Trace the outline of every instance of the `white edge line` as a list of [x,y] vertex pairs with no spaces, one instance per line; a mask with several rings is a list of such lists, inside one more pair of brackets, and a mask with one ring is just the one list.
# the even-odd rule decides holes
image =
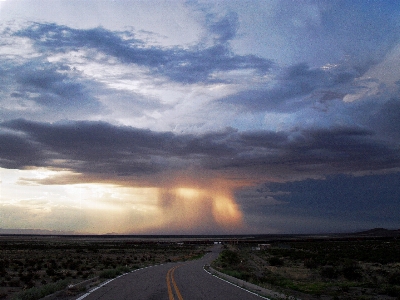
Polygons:
[[226,280],[211,273],[204,268],[204,266],[203,265],[203,270],[214,277],[226,282],[247,292],[255,295],[261,298],[270,300],[272,299],[263,296],[251,291],[244,288],[227,280]]

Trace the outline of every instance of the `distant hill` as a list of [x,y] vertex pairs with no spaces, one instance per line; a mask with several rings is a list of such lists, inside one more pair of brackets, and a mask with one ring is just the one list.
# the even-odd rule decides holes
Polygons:
[[400,236],[400,229],[390,230],[391,229],[379,228],[376,228],[368,230],[355,233],[358,235],[367,236]]

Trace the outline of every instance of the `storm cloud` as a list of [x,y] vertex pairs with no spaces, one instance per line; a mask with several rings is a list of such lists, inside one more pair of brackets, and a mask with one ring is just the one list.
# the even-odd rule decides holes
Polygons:
[[20,168],[40,166],[68,168],[78,173],[105,173],[113,181],[118,181],[118,176],[140,175],[153,174],[170,170],[183,170],[195,167],[205,171],[222,172],[230,170],[235,174],[242,174],[240,179],[263,179],[278,174],[277,178],[289,180],[298,176],[311,176],[345,172],[347,173],[395,168],[399,167],[400,157],[397,145],[380,140],[371,131],[355,128],[336,128],[312,130],[300,130],[296,132],[239,132],[230,128],[223,132],[200,135],[179,135],[169,132],[163,133],[123,126],[115,126],[107,123],[83,121],[79,122],[41,123],[19,119],[2,123],[1,127],[8,130],[8,134],[0,136],[4,161],[2,167],[16,167]]

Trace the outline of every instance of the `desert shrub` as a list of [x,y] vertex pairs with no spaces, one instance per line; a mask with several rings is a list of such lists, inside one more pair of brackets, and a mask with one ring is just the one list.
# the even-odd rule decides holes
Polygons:
[[347,293],[350,291],[350,286],[348,285],[341,285],[339,290],[342,292]]
[[13,279],[8,283],[10,287],[19,287],[21,284],[20,280],[15,278]]
[[396,285],[400,285],[400,271],[396,271],[396,272],[389,275],[388,280],[389,284]]
[[347,279],[356,281],[361,279],[362,277],[361,270],[357,263],[353,261],[346,261],[343,266],[342,271],[343,276]]
[[318,263],[314,259],[310,258],[304,260],[304,265],[305,267],[310,269],[314,269],[318,267]]
[[79,268],[79,262],[77,261],[70,260],[68,266],[69,269],[72,270],[78,270]]
[[9,266],[9,261],[4,259],[0,260],[0,270],[3,269],[8,268]]
[[46,274],[49,276],[54,276],[56,273],[54,269],[53,268],[49,268],[46,270]]
[[281,258],[274,256],[270,258],[269,259],[268,261],[271,266],[282,266],[284,265],[284,261]]
[[317,296],[318,299],[321,295],[326,289],[329,284],[328,283],[316,282],[296,282],[298,283],[293,282],[287,286],[289,288],[300,291],[305,293],[310,294]]
[[225,270],[224,273],[233,277],[243,280],[247,281],[252,277],[250,273],[245,271],[229,270]]
[[398,297],[396,298],[400,299],[400,287],[394,286],[388,286],[384,287],[384,288],[383,292],[389,296],[394,297]]
[[109,279],[114,278],[125,273],[129,272],[131,270],[127,267],[120,266],[120,267],[113,269],[109,269],[102,271],[99,275],[100,278],[104,278]]
[[31,273],[27,273],[27,274],[20,276],[21,281],[23,281],[25,283],[31,282],[33,278],[33,274]]
[[27,265],[32,267],[36,265],[36,261],[33,259],[27,259],[26,262]]
[[224,250],[220,253],[220,257],[221,262],[225,263],[228,265],[235,265],[239,263],[240,261],[239,256],[236,252],[229,250]]
[[19,260],[14,260],[13,263],[18,266],[23,266],[23,262]]
[[43,286],[41,287],[34,287],[26,290],[16,295],[13,299],[14,300],[35,300],[40,299],[46,296],[54,293],[57,291],[65,289],[68,285],[69,281],[63,280],[55,283],[51,283]]
[[116,276],[120,275],[118,271],[115,269],[105,269],[107,270],[103,270],[99,275],[100,278],[110,279],[113,278],[118,277]]
[[325,278],[330,279],[336,279],[338,277],[338,273],[337,269],[332,266],[323,266],[325,267],[321,268],[320,275]]
[[57,262],[53,259],[52,258],[49,262],[49,263],[51,266],[51,268],[56,269],[58,268]]
[[118,269],[121,273],[126,273],[130,271],[130,268],[129,268],[125,266],[119,266]]
[[286,286],[290,285],[291,281],[284,277],[278,274],[268,271],[263,274],[263,275],[260,279],[260,281],[268,283],[273,285],[282,286]]

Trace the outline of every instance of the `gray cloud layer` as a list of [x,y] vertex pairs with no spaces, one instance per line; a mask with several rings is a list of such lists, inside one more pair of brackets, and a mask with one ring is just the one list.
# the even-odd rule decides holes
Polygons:
[[194,166],[200,170],[219,172],[233,171],[234,177],[240,175],[247,179],[266,179],[270,176],[278,176],[282,179],[292,179],[298,176],[311,176],[344,172],[372,171],[400,167],[400,157],[398,146],[378,139],[372,132],[356,128],[339,128],[308,130],[293,132],[247,132],[241,133],[234,130],[228,130],[224,132],[199,135],[176,135],[172,133],[161,133],[129,127],[115,126],[101,122],[72,122],[51,124],[35,122],[20,119],[1,123],[1,128],[8,130],[0,136],[0,147],[1,167],[12,168],[23,168],[31,166],[41,166],[67,168],[79,173],[103,174],[109,177],[111,181],[118,181],[119,176],[153,175],[159,172],[190,169]]

